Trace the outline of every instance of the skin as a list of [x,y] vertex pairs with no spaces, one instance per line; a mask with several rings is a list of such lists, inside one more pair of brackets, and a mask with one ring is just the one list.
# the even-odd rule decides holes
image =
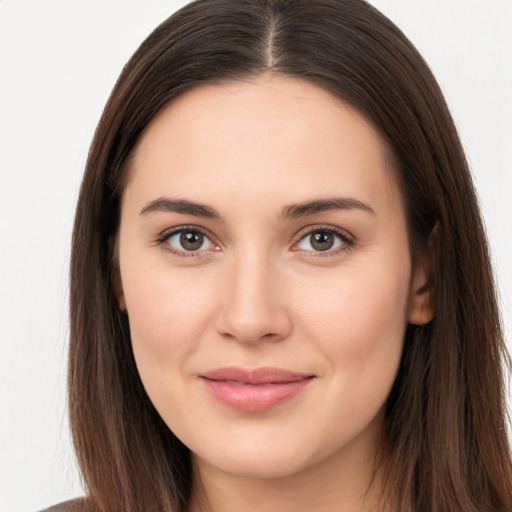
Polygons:
[[[228,511],[275,510],[356,511],[373,510],[381,488],[378,470],[373,480],[376,456],[382,446],[383,407],[397,372],[406,324],[430,321],[427,266],[423,261],[412,270],[403,203],[388,147],[370,123],[350,107],[319,87],[298,79],[264,76],[241,82],[202,86],[179,97],[156,116],[139,140],[123,199],[118,245],[119,269],[116,288],[121,306],[128,314],[136,363],[148,395],[167,425],[191,449],[195,480],[190,510]],[[209,393],[200,374],[226,365],[252,369],[267,365],[316,376],[295,397],[264,412],[243,412],[224,405]],[[368,206],[304,212],[301,216],[282,216],[291,205],[334,198],[350,198]],[[163,198],[185,200],[212,208],[221,218],[159,209],[154,202]],[[200,249],[186,251],[180,243],[180,234],[168,237],[170,230],[183,227],[203,230],[207,237]],[[311,232],[330,233],[335,248],[321,251],[312,245]]]

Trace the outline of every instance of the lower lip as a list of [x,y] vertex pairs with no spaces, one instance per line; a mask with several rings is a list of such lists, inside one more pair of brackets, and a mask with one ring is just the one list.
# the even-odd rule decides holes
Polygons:
[[236,410],[247,412],[259,412],[268,410],[289,400],[295,396],[313,380],[312,378],[306,378],[295,381],[278,383],[252,384],[238,383],[230,381],[219,381],[207,379],[203,379],[210,393],[218,400]]

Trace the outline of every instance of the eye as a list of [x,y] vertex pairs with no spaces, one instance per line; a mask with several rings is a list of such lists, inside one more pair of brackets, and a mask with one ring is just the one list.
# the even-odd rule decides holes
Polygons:
[[318,228],[305,234],[296,245],[297,249],[305,251],[320,252],[334,252],[348,248],[352,245],[352,240],[345,234],[332,228]]
[[193,253],[206,250],[216,250],[217,246],[200,230],[196,228],[181,228],[163,236],[160,242],[167,245],[169,250],[175,253]]

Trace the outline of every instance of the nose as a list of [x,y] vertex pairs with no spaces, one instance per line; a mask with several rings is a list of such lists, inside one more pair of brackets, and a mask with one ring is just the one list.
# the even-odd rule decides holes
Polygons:
[[292,325],[286,295],[286,288],[283,277],[279,275],[279,269],[263,256],[252,255],[234,262],[226,273],[223,288],[220,309],[217,316],[216,323],[217,332],[224,336],[232,338],[244,343],[252,343],[265,340],[278,340],[286,338],[291,333]]

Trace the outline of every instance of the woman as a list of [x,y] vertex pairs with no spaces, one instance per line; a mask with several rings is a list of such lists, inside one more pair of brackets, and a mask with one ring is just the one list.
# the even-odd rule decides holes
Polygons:
[[154,31],[126,65],[107,105],[93,141],[77,209],[73,242],[71,280],[70,417],[77,455],[89,493],[88,499],[67,505],[74,510],[129,511],[152,510],[264,510],[503,511],[512,510],[511,464],[505,419],[502,364],[506,360],[486,242],[467,163],[443,97],[426,64],[399,30],[376,10],[360,0],[202,0],[186,6]]

